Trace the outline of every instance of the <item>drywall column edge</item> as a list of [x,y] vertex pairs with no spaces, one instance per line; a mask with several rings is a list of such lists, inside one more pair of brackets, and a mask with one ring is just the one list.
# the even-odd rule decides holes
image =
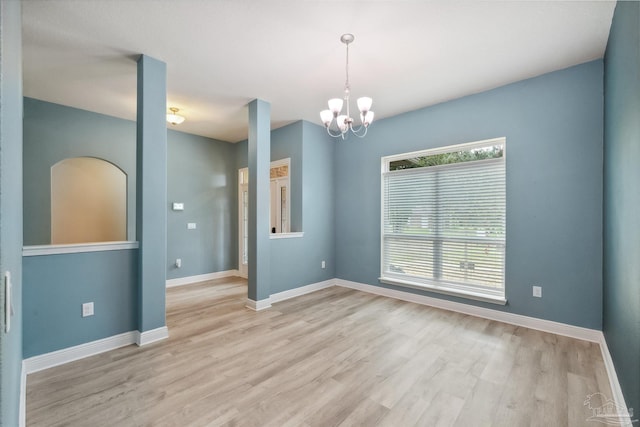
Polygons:
[[248,157],[249,179],[249,234],[248,255],[249,259],[248,278],[248,300],[258,301],[268,299],[270,295],[270,244],[269,235],[270,177],[270,104],[262,100],[256,99],[249,103]]
[[166,228],[167,206],[166,196],[167,188],[167,152],[166,107],[166,64],[142,54],[138,60],[137,83],[137,135],[136,166],[137,182],[136,201],[137,205],[136,216],[136,233],[139,244],[138,267],[138,330],[142,332],[164,327],[166,323],[165,316],[166,250],[167,233]]
[[[15,0],[3,1],[0,5],[0,197],[0,285],[0,314],[2,318],[0,322],[0,426],[16,426],[24,420],[21,414],[23,400],[21,398],[22,348],[22,280],[23,210],[22,193],[23,189],[22,162],[22,114],[23,109],[22,72],[21,2]],[[12,284],[11,301],[13,315],[9,317],[10,329],[6,333],[5,316],[5,274],[9,270]]]

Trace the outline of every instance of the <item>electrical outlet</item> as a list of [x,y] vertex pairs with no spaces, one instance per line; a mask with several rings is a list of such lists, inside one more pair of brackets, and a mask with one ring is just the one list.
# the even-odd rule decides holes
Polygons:
[[533,289],[533,296],[536,297],[541,298],[542,296],[542,287],[540,286],[535,286],[534,284]]
[[323,260],[321,263],[321,268],[324,269],[326,268],[326,262]]
[[175,262],[175,267],[177,268],[181,268],[181,266],[182,262],[180,258],[177,258]]
[[82,306],[82,317],[94,316],[94,304],[93,302],[89,302],[87,303],[83,303]]
[[195,229],[197,228],[196,223],[188,223],[187,225],[187,229]]

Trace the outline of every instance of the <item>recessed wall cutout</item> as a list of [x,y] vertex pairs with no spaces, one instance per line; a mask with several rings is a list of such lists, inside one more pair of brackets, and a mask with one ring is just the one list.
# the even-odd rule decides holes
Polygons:
[[127,241],[127,176],[122,170],[113,164],[101,159],[89,157],[76,157],[62,160],[51,167],[51,244],[64,244],[121,241]]

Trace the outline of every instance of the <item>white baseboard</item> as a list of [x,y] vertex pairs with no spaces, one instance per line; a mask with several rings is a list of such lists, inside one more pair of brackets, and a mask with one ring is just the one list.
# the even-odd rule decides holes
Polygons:
[[602,333],[601,331],[520,315],[452,301],[415,294],[398,290],[369,285],[340,279],[334,279],[335,285],[415,303],[434,307],[501,322],[565,336],[592,342],[600,343]]
[[31,357],[23,360],[23,370],[25,375],[70,362],[136,343],[138,331],[131,331],[110,337],[71,347],[40,355]]
[[250,309],[254,311],[260,311],[271,307],[270,298],[268,298],[261,300],[256,301],[251,299],[247,298],[245,306]]
[[26,427],[26,384],[27,376],[24,359],[21,364],[21,376],[20,391],[19,414],[19,427]]
[[218,272],[204,274],[166,280],[166,286],[167,288],[171,287],[187,285],[195,283],[228,277],[239,276],[239,270],[227,270]]
[[[613,395],[612,398],[615,404],[616,408],[622,408],[626,409],[628,408],[625,401],[611,355],[608,348],[604,334],[601,331],[601,339],[599,343],[604,363],[609,380],[611,391]],[[620,419],[622,426],[632,426],[632,422],[631,417],[627,416]]]
[[335,285],[335,279],[331,279],[325,281],[313,283],[311,284],[285,291],[274,294],[269,297],[270,303],[274,303],[286,300],[292,298],[300,296],[320,290],[330,287]]
[[90,342],[44,354],[28,358],[23,360],[23,372],[26,381],[26,375],[84,358],[125,346],[135,344],[142,346],[168,337],[168,329],[167,326],[140,333],[139,331],[132,331]]
[[279,302],[300,296],[330,287],[335,285],[335,279],[329,279],[329,280],[318,282],[292,289],[273,294],[269,297],[265,299],[256,301],[247,298],[246,307],[252,310],[257,311],[263,310],[271,307],[271,304]]
[[142,332],[136,331],[136,341],[135,341],[138,346],[142,346],[150,344],[168,338],[169,334],[167,326],[163,326],[152,330]]
[[339,279],[330,279],[271,295],[269,298],[258,301],[247,300],[247,307],[257,311],[269,308],[274,303],[333,286],[339,286],[388,297],[438,308],[515,325],[583,340],[598,343],[602,342],[602,331],[580,327],[552,321],[525,316],[491,309],[427,296],[408,292]]

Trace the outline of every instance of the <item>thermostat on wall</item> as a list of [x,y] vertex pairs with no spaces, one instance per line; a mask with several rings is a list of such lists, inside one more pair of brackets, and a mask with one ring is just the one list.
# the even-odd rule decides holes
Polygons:
[[173,202],[172,209],[175,211],[180,211],[184,210],[184,203]]

